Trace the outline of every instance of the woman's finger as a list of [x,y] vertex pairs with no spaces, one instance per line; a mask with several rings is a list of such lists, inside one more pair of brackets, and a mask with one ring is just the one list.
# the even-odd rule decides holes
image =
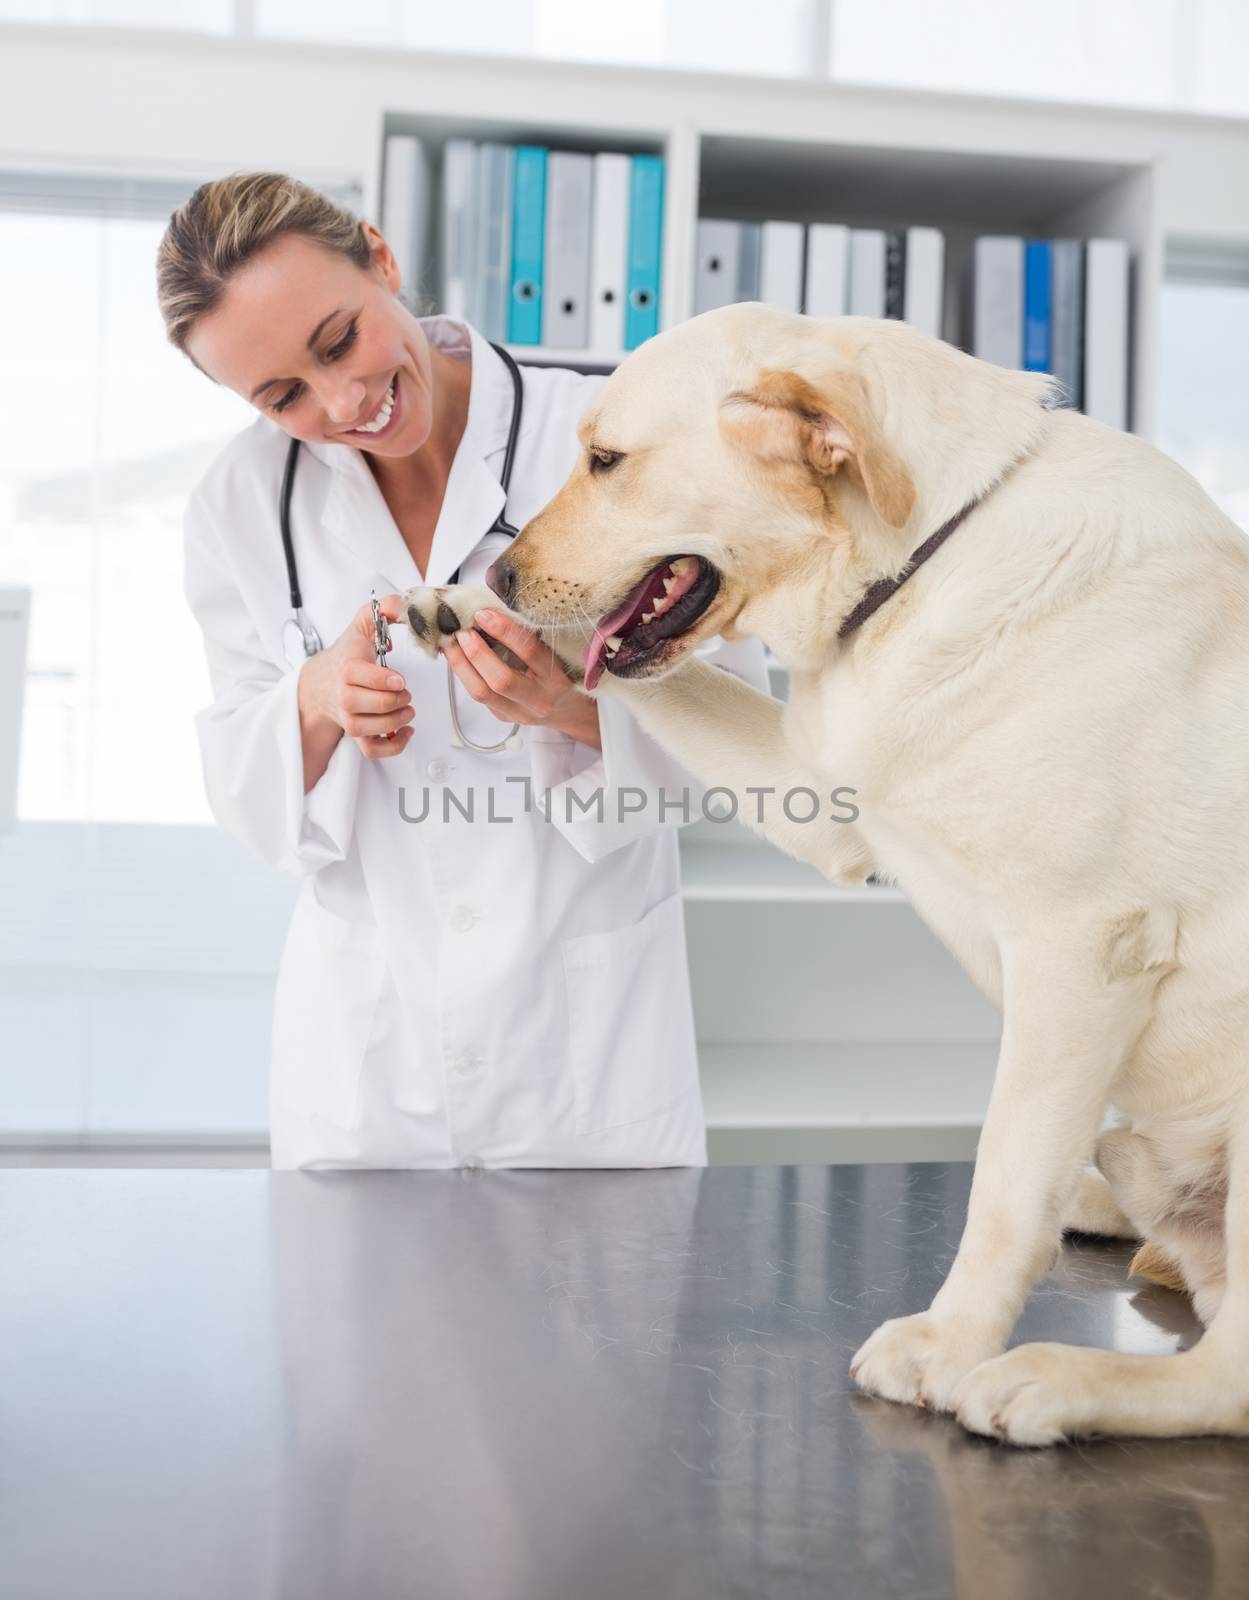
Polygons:
[[389,736],[375,737],[367,736],[356,739],[365,757],[372,759],[380,759],[402,752],[410,741],[414,731],[413,726],[409,725],[401,728]]
[[[530,710],[520,700],[501,696],[496,693],[456,641],[452,639],[444,648],[444,653],[457,677],[472,698],[492,713],[498,720],[509,724],[519,722],[526,724],[535,720]],[[478,653],[493,660],[498,660],[485,642],[477,638]],[[524,683],[526,679],[517,677],[517,683]]]
[[555,654],[541,638],[540,634],[512,618],[487,608],[474,613],[473,624],[503,643],[531,668],[541,670],[549,665]]
[[345,712],[343,720],[344,731],[352,738],[385,738],[412,723],[415,717],[414,707],[406,706],[397,712],[385,715],[360,715]]
[[340,688],[340,707],[344,713],[358,716],[385,715],[411,705],[411,694],[406,688],[399,690],[363,688],[347,683]]
[[471,629],[464,629],[455,636],[466,659],[491,692],[507,700],[514,700],[519,704],[528,704],[530,697],[527,691],[532,681],[530,673],[521,673],[501,660],[484,638]]

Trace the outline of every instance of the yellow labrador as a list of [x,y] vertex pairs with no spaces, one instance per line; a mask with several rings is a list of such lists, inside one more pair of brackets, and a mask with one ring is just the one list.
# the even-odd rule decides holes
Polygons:
[[[1183,469],[1143,441],[1048,404],[1049,379],[984,363],[898,323],[851,317],[821,321],[740,304],[695,318],[634,351],[601,392],[580,425],[583,454],[564,488],[491,571],[491,588],[584,667],[586,688],[625,696],[638,720],[703,780],[741,794],[743,820],[838,882],[890,875],[1004,1014],[1002,1045],[962,1242],[946,1282],[928,1310],[884,1324],[857,1353],[851,1370],[865,1391],[956,1413],[968,1429],[1029,1445],[1087,1433],[1177,1434],[1249,1428],[1249,543]],[[1184,1281],[1208,1330],[1196,1348],[1164,1359],[1042,1344],[1002,1353],[1031,1284],[1052,1264],[1063,1222],[1148,1239],[1152,1260]],[[777,703],[690,653],[715,634],[761,636],[790,672],[790,701]],[[759,787],[856,790],[854,823],[747,799]],[[412,591],[413,614],[436,649],[429,591]],[[494,595],[449,590],[440,599],[464,615]],[[1111,1105],[1121,1126],[1098,1138]]]

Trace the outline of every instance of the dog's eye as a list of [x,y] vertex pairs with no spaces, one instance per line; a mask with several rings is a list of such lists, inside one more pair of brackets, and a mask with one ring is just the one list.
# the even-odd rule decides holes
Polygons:
[[594,448],[589,452],[589,469],[592,474],[598,474],[609,470],[617,464],[623,457],[623,452]]

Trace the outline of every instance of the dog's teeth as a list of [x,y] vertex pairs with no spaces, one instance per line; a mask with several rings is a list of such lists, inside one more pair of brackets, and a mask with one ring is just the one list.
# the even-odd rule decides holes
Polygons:
[[673,573],[678,575],[684,573],[692,563],[694,558],[688,557],[681,557],[669,563],[669,570]]
[[673,602],[667,595],[656,600],[652,615],[656,615],[661,613],[670,607]]
[[654,612],[650,613],[643,613],[641,619],[642,623],[648,623],[652,621],[654,617]]
[[676,583],[676,577],[666,577],[662,580],[665,593],[669,593]]
[[609,653],[614,655],[620,647],[623,641],[623,636],[614,635],[606,637],[606,643]]

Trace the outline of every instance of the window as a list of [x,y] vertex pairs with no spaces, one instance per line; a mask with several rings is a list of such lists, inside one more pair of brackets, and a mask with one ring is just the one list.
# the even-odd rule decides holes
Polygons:
[[1249,252],[1210,245],[1173,243],[1168,252],[1159,316],[1157,444],[1191,471],[1215,501],[1243,529],[1249,532],[1249,390],[1245,376],[1249,366]]
[[[32,588],[32,608],[18,801],[20,819],[209,824],[192,713],[212,698],[200,634],[182,593],[182,512],[190,492],[224,442],[255,417],[254,409],[229,391],[217,388],[167,343],[156,303],[155,253],[170,211],[192,188],[91,179],[37,180],[0,174],[0,256],[6,262],[6,382],[0,389],[0,579]],[[359,195],[337,196],[358,206]]]

